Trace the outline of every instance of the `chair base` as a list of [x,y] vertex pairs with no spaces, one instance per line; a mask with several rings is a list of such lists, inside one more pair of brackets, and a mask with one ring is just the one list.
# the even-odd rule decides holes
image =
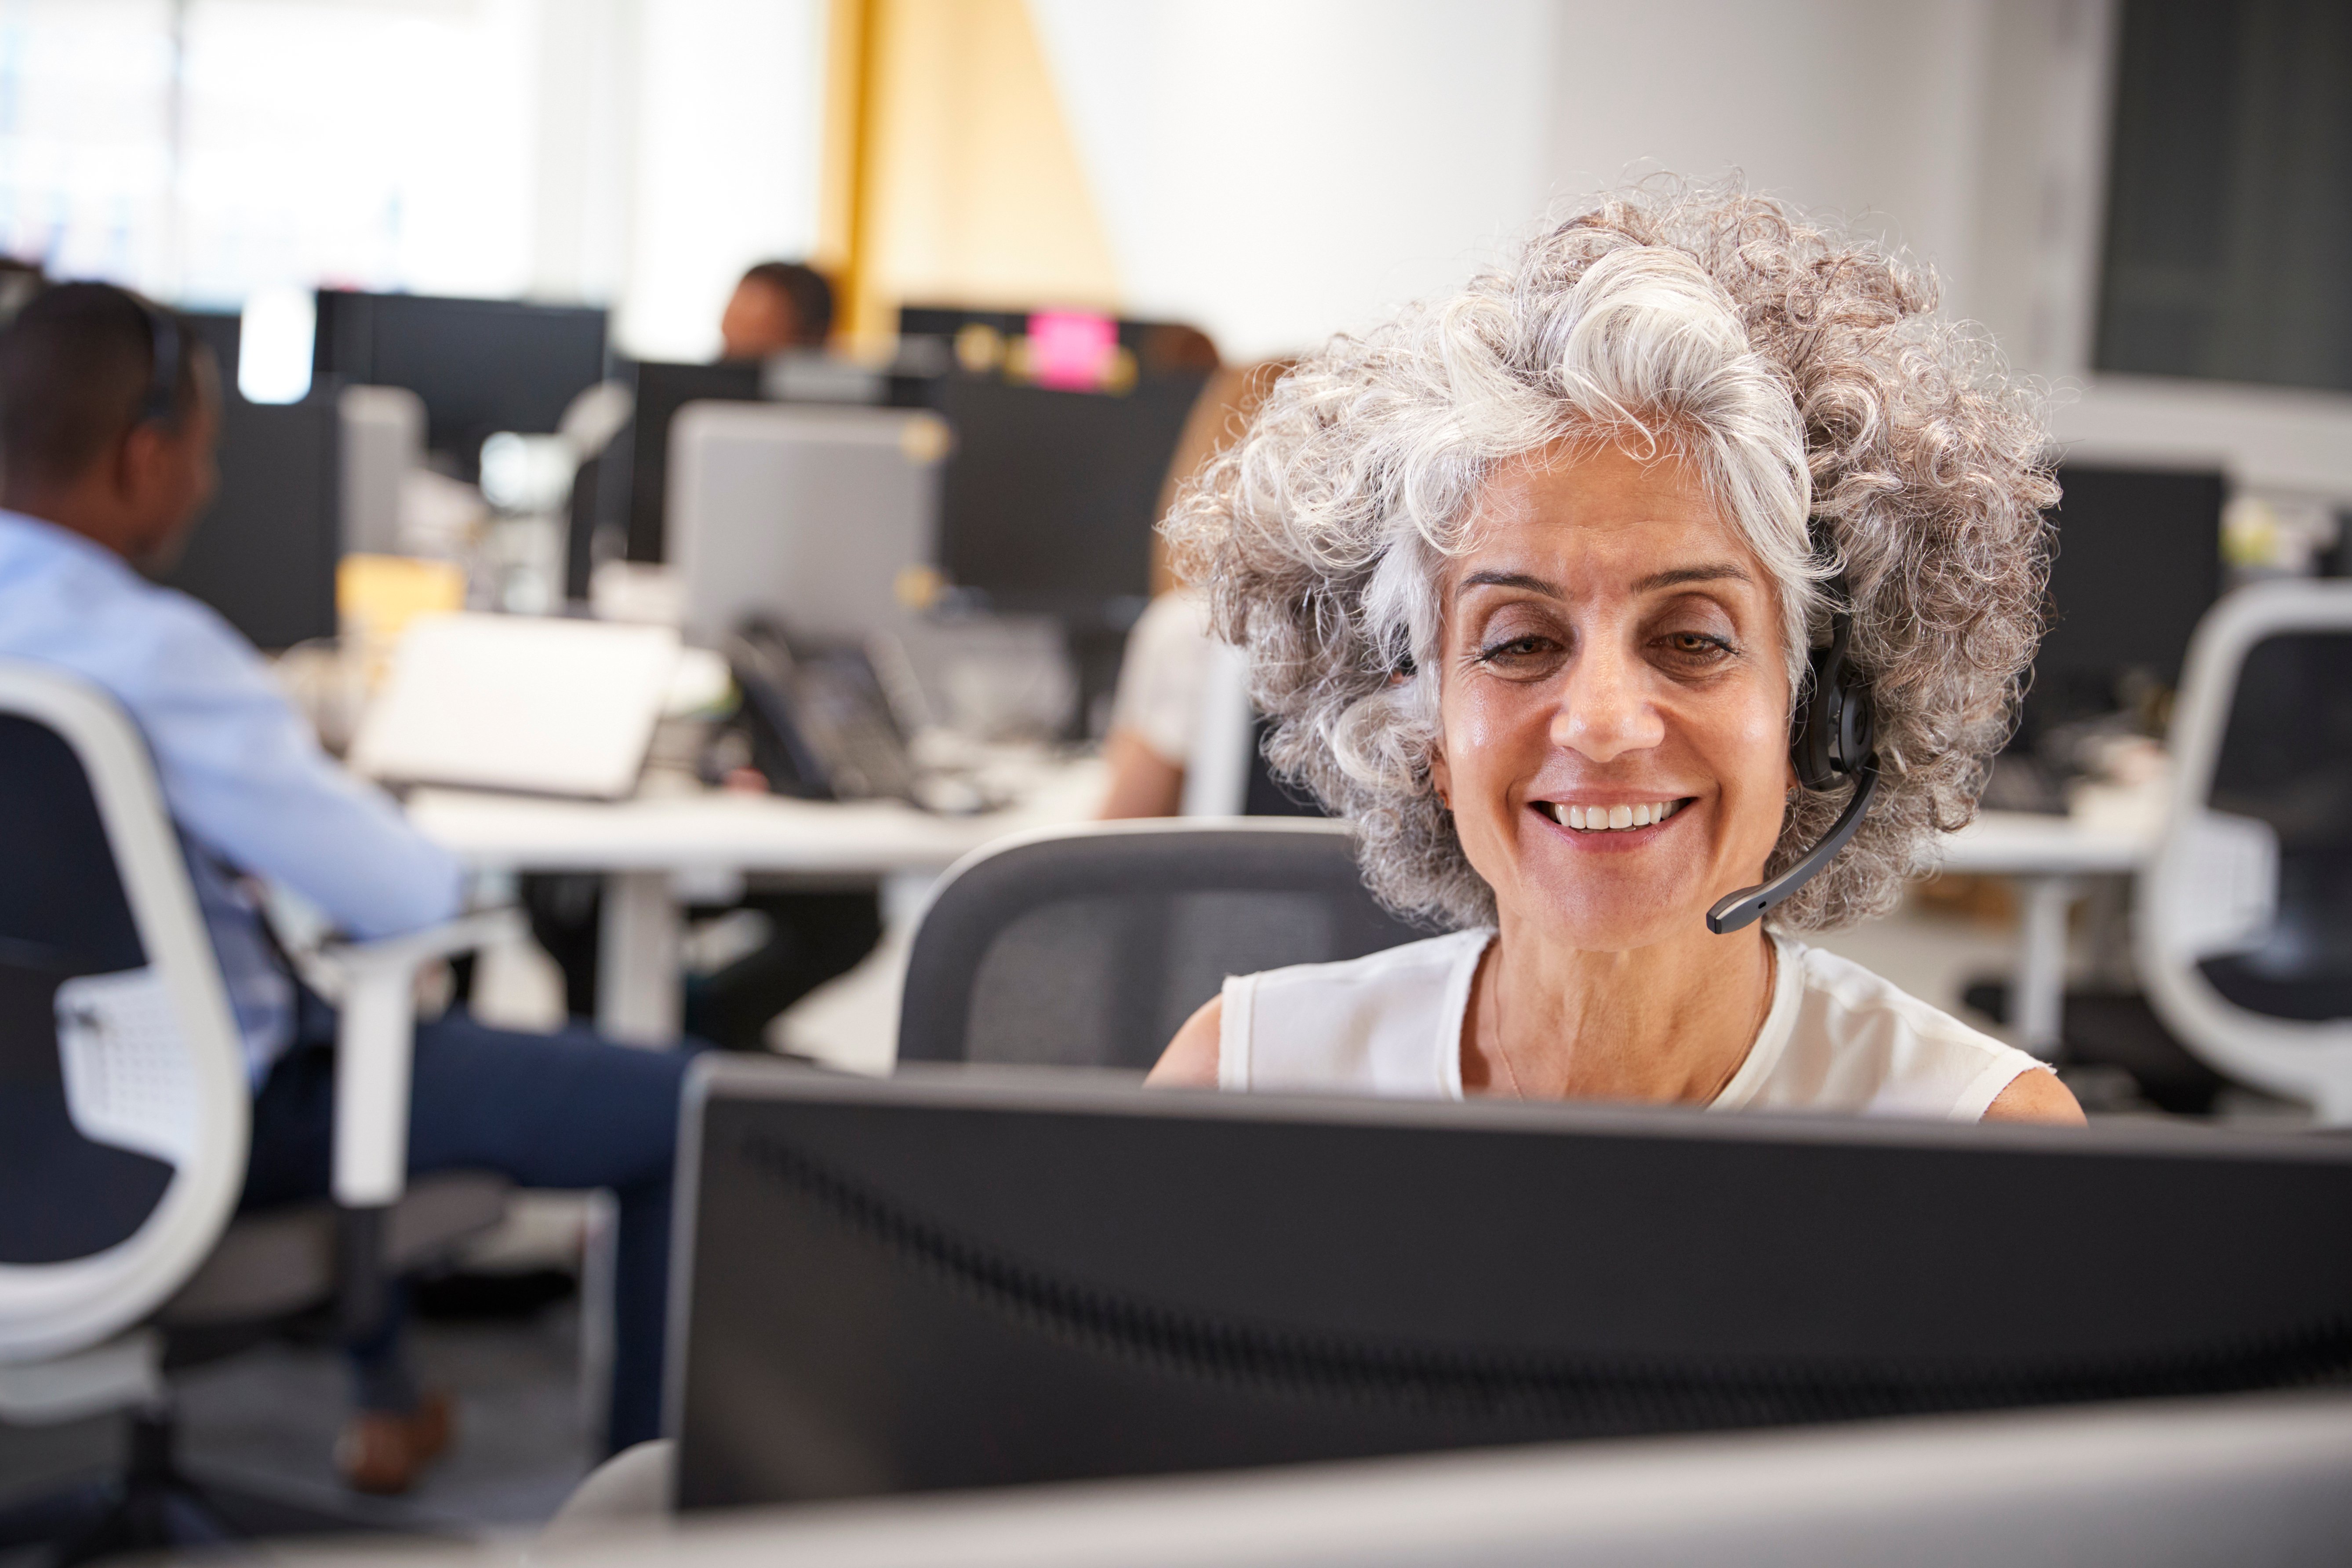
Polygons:
[[181,1470],[176,1461],[174,1423],[167,1413],[151,1411],[133,1415],[130,1432],[128,1464],[121,1474],[0,1510],[0,1551],[45,1544],[58,1568],[126,1553],[215,1546],[263,1535],[332,1533],[360,1528],[359,1521],[295,1506],[260,1494],[198,1482]]

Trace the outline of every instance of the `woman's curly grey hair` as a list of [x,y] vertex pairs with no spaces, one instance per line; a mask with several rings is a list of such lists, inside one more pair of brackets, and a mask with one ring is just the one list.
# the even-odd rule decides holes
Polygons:
[[[2055,501],[2040,410],[1977,332],[1936,319],[1933,276],[1866,240],[1742,189],[1656,182],[1609,195],[1538,234],[1510,264],[1362,336],[1339,337],[1280,380],[1246,433],[1183,490],[1164,526],[1180,575],[1207,589],[1213,629],[1249,652],[1253,697],[1272,720],[1268,761],[1357,826],[1368,885],[1398,910],[1465,927],[1495,919],[1493,892],[1468,863],[1432,784],[1443,571],[1465,542],[1482,486],[1498,465],[1562,442],[1613,441],[1639,458],[1671,455],[1691,465],[1778,586],[1792,704],[1802,700],[1808,646],[1826,633],[1831,584],[1843,574],[1854,616],[1853,655],[1874,689],[1883,785],[1860,833],[1829,868],[1776,910],[1775,924],[1798,931],[1842,924],[1891,909],[1938,833],[1969,821],[2038,639],[2049,552],[2042,510]],[[1777,875],[1827,830],[1845,795],[1795,791],[1767,872]]]

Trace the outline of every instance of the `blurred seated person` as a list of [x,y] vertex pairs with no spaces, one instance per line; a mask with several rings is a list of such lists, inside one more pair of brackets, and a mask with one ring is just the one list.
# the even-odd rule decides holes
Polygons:
[[723,312],[720,324],[722,361],[759,361],[794,349],[823,349],[830,339],[836,311],[833,287],[823,274],[803,262],[771,260],[753,265],[740,279]]
[[[446,921],[461,912],[463,878],[457,862],[411,827],[390,799],[336,767],[281,693],[261,657],[209,607],[141,575],[172,562],[211,493],[220,408],[216,366],[173,315],[110,285],[72,284],[51,289],[23,309],[0,340],[0,657],[54,666],[107,690],[142,731],[176,827],[247,1058],[254,1097],[244,1210],[329,1195],[335,1011],[294,977],[265,922],[259,886],[273,882],[310,901],[355,938],[378,939]],[[614,1189],[621,1200],[617,1328],[609,1434],[615,1447],[657,1434],[675,1131],[687,1053],[623,1048],[583,1034],[544,1037],[498,1031],[455,1012],[415,1028],[408,1166],[413,1173],[482,1168],[532,1187]],[[399,1492],[448,1439],[447,1400],[419,1392],[395,1310],[372,1342],[351,1347],[359,1409],[336,1453],[346,1479],[367,1491]]]
[[[882,934],[878,898],[868,889],[821,891],[754,889],[733,903],[689,906],[688,920],[701,923],[749,913],[756,936],[709,973],[688,974],[685,987],[686,1029],[694,1037],[735,1051],[765,1050],[771,1022],[818,986],[847,972],[872,952]],[[723,361],[757,361],[790,350],[822,349],[830,337],[835,310],[833,288],[822,273],[803,263],[772,259],[751,267],[738,283],[720,321]],[[598,989],[602,880],[593,876],[558,874],[526,877],[521,890],[535,936],[563,973],[567,1013],[577,1019],[593,1017]]]
[[[1218,662],[1215,645],[1209,634],[1206,603],[1197,592],[1178,583],[1169,570],[1164,548],[1155,537],[1152,567],[1154,597],[1129,635],[1104,751],[1111,777],[1099,815],[1106,819],[1176,816],[1182,810],[1187,769]],[[1243,433],[1270,390],[1295,362],[1272,359],[1244,367],[1214,369],[1186,420],[1160,493],[1157,513],[1165,519],[1185,486]]]
[[[1268,755],[1355,826],[1365,880],[1384,901],[1452,932],[1356,960],[1234,977],[1181,1028],[1150,1078],[1160,1085],[1451,1098],[1471,1094],[2079,1124],[2081,1110],[2050,1070],[1799,935],[1887,911],[1938,834],[1968,822],[2037,642],[2053,485],[2039,407],[1970,337],[1935,319],[1929,278],[1870,242],[1733,189],[1640,188],[1546,228],[1509,264],[1364,336],[1339,338],[1281,380],[1242,439],[1181,500],[1167,527],[1178,570],[1206,589],[1215,634],[1244,646],[1275,725]],[[1837,616],[1850,616],[1851,663],[1877,715],[1851,777],[1825,773],[1790,741]],[[1880,781],[1853,840],[1762,921],[1716,934],[1710,908],[1789,868],[1822,839],[1875,767]]]

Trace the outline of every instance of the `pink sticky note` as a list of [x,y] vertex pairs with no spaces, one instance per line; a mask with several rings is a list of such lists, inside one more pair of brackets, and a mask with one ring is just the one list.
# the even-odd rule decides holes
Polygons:
[[1109,317],[1077,311],[1042,311],[1031,315],[1027,324],[1031,374],[1038,385],[1070,390],[1091,390],[1105,384],[1117,348],[1116,322]]

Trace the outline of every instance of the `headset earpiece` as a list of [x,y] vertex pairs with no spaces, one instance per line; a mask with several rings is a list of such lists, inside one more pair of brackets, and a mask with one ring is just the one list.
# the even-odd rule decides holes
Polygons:
[[[1868,684],[1854,669],[1848,656],[1853,626],[1851,609],[1842,608],[1832,613],[1831,643],[1811,651],[1810,680],[1804,701],[1799,706],[1791,737],[1791,762],[1801,784],[1809,790],[1829,791],[1856,773],[1871,754],[1874,737],[1874,715]],[[1843,581],[1835,586],[1843,598]]]
[[174,315],[135,295],[131,296],[147,319],[150,332],[151,374],[138,423],[171,426],[178,414],[178,392],[185,348],[183,331]]
[[1869,685],[1849,660],[1853,616],[1843,577],[1832,585],[1840,606],[1832,612],[1830,644],[1811,652],[1809,687],[1792,721],[1790,758],[1799,780],[1808,790],[1827,791],[1851,780],[1853,793],[1827,835],[1777,879],[1726,895],[1712,907],[1706,917],[1709,930],[1718,935],[1739,930],[1761,918],[1824,868],[1858,830],[1878,787],[1879,776],[1874,747],[1874,710]]

